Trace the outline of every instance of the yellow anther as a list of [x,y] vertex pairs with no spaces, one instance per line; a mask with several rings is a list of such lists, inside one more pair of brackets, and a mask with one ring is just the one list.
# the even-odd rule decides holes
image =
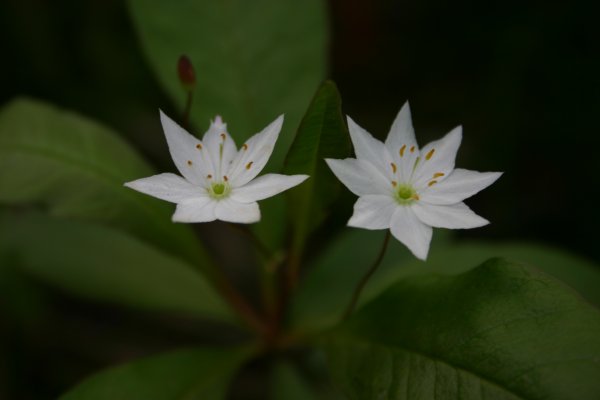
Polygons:
[[397,182],[395,181],[391,181],[392,186],[395,187],[397,186]]
[[246,165],[246,169],[249,170],[251,167],[253,163],[253,161],[251,161]]
[[248,149],[248,145],[247,144],[243,144],[242,147],[243,150],[247,150]]
[[435,151],[435,149],[431,149],[426,155],[426,160],[430,160],[433,155]]
[[187,163],[188,166],[190,166],[194,163],[190,160],[188,160]]
[[227,176],[223,176],[224,181],[227,182],[228,181],[228,177]]
[[414,153],[415,147],[414,145],[410,147],[410,152],[413,153]]
[[412,197],[414,200],[420,200],[420,199],[419,195],[415,193]]
[[430,187],[437,183],[437,181],[435,180],[433,180],[429,182],[428,185]]
[[404,144],[400,149],[399,153],[401,157],[403,157],[405,149],[406,149],[406,144]]
[[436,178],[442,177],[446,174],[439,172],[435,173],[433,175],[434,180]]
[[396,164],[392,162],[391,164],[390,162],[392,169],[393,173],[396,173],[397,169],[397,168]]
[[198,143],[196,146],[197,149],[200,150],[202,149],[202,144]]

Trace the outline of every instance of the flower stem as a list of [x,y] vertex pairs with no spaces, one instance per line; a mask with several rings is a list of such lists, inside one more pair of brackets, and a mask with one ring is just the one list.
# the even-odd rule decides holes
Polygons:
[[385,254],[389,241],[391,235],[388,229],[381,248],[375,260],[369,269],[359,282],[353,293],[352,298],[342,317],[342,320],[346,320],[350,316],[354,310],[359,299],[360,295],[366,284],[371,277],[377,269],[381,263]]
[[229,226],[245,235],[251,241],[254,246],[265,260],[269,260],[271,257],[271,252],[253,232],[244,225],[235,224],[233,223],[229,223]]
[[278,266],[281,262],[281,254],[273,254],[254,232],[245,226],[231,223],[229,225],[234,229],[243,234],[250,240],[262,258],[262,266],[260,270],[260,278],[261,296],[265,314],[272,325],[276,317],[277,307],[276,303],[278,299],[277,276],[277,272]]
[[219,291],[246,324],[260,335],[265,335],[268,329],[264,322],[252,307],[233,285],[231,283],[229,279],[222,273],[218,272],[213,274],[216,286]]
[[190,119],[191,109],[193,101],[193,93],[192,89],[187,91],[186,103],[183,116],[183,127],[188,130],[189,130],[190,126],[189,127]]

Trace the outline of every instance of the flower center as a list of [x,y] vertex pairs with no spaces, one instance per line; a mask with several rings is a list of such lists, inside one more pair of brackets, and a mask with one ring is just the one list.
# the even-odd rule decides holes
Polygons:
[[408,205],[419,199],[419,197],[415,189],[411,185],[405,184],[401,184],[397,187],[394,198],[397,202],[402,205]]
[[230,185],[226,182],[213,182],[208,190],[210,197],[214,198],[215,199],[221,199],[228,196],[231,190]]

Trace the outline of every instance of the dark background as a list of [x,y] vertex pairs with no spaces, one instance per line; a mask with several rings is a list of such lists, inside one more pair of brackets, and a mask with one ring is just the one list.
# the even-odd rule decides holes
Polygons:
[[[331,27],[330,76],[339,84],[345,112],[378,137],[385,137],[395,115],[405,100],[409,98],[420,145],[439,137],[460,123],[465,131],[457,165],[465,169],[506,171],[498,183],[467,202],[479,213],[493,222],[489,227],[460,233],[464,236],[501,240],[530,240],[568,249],[599,262],[596,233],[599,160],[600,54],[598,43],[598,10],[591,1],[549,2],[505,1],[501,2],[393,1],[334,1],[329,2]],[[0,4],[0,105],[19,95],[28,95],[71,108],[114,127],[159,167],[172,169],[155,114],[158,107],[169,109],[170,103],[145,61],[123,2],[114,0],[79,1],[5,0]],[[160,328],[154,317],[88,304],[23,279],[23,308],[30,314],[0,318],[0,339],[5,343],[0,360],[0,398],[53,398],[91,371],[117,361],[171,347],[172,343],[193,343],[201,330],[185,322],[168,320],[171,328]]]

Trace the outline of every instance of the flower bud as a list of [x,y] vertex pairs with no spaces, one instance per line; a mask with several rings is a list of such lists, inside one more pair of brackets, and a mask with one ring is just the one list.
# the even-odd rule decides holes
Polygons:
[[185,55],[181,55],[178,61],[177,68],[179,79],[183,87],[186,91],[191,92],[194,88],[196,81],[194,68],[189,58]]

